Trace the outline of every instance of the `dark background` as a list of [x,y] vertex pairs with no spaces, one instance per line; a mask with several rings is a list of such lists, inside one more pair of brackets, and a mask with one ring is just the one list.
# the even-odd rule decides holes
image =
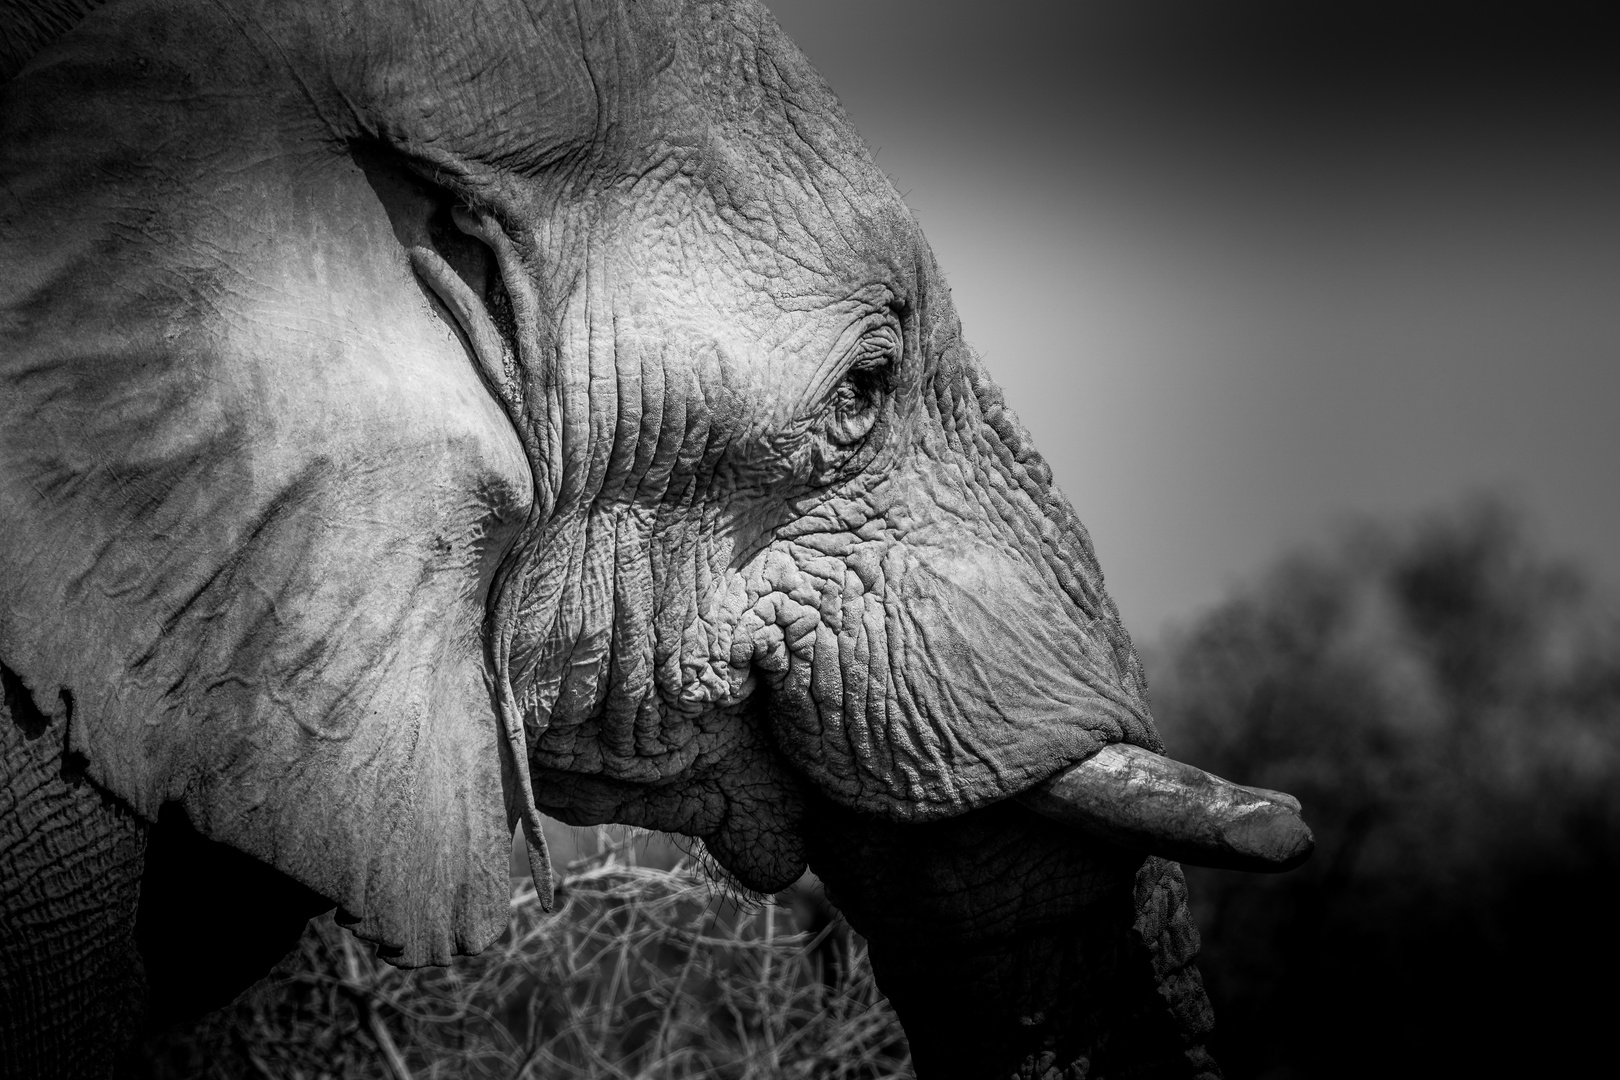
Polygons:
[[921,221],[951,280],[965,327],[1092,532],[1111,590],[1144,651],[1155,713],[1173,753],[1228,777],[1297,793],[1320,843],[1310,864],[1279,877],[1188,870],[1218,1026],[1212,1049],[1232,1077],[1536,1075],[1610,1068],[1620,955],[1613,914],[1620,875],[1620,388],[1620,47],[1595,4],[941,1],[935,0],[773,0],[770,6],[834,88]]
[[1149,638],[1211,603],[1235,581],[1349,513],[1406,514],[1478,489],[1501,491],[1526,509],[1536,537],[1620,584],[1620,422],[1620,42],[1592,4],[1210,2],[1206,0],[1004,0],[773,0],[769,6],[822,72],[919,218],[951,281],[969,341],[981,351],[1093,534],[1110,587],[1135,635]]

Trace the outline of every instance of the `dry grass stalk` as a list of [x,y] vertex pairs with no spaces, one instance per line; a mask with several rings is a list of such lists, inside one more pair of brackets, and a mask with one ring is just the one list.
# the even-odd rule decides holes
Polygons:
[[[544,914],[529,881],[513,895],[509,929],[494,949],[450,967],[406,971],[387,966],[326,917],[312,921],[295,955],[226,1010],[147,1046],[150,1076],[321,1078],[580,1080],[827,1078],[862,1080],[911,1076],[909,1056],[898,1021],[874,983],[863,942],[836,923],[814,936],[794,930],[792,918],[772,903],[749,900],[720,889],[688,860],[669,871],[636,865],[632,839],[570,865],[560,885],[556,912]],[[848,947],[834,953],[825,946],[848,935]]]

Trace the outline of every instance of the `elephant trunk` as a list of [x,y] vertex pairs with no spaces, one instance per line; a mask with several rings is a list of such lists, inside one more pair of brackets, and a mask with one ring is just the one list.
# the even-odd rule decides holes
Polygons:
[[827,804],[816,807],[810,862],[854,927],[868,939],[875,972],[907,1030],[919,1075],[1074,1080],[1112,1074],[1112,1064],[1130,1064],[1133,1076],[1218,1077],[1219,1071],[1202,1046],[1213,1017],[1193,960],[1199,941],[1186,904],[1184,882],[1177,864],[1086,841],[1012,801],[944,821],[883,827]]
[[1236,787],[1159,755],[1141,664],[1104,586],[1089,538],[1024,431],[947,319],[926,419],[918,421],[918,451],[871,497],[890,523],[904,523],[905,579],[889,581],[889,629],[897,702],[935,723],[915,725],[920,746],[934,727],[947,726],[959,742],[941,751],[958,797],[949,816],[860,815],[862,801],[822,802],[812,808],[808,859],[854,927],[869,939],[875,973],[906,1027],[919,1075],[1079,1080],[1128,1070],[1134,1076],[1215,1077],[1220,1072],[1202,1046],[1214,1018],[1193,960],[1199,947],[1179,866],[1160,856],[1268,868],[1302,857],[1310,837],[1287,798]]

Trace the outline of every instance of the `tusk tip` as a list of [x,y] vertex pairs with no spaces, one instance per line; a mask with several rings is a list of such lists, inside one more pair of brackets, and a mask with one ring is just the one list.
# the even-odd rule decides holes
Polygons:
[[1269,801],[1231,824],[1222,838],[1224,842],[1218,849],[1194,852],[1181,860],[1194,864],[1255,872],[1286,872],[1304,863],[1314,851],[1315,841],[1311,830],[1297,811],[1298,801],[1290,799],[1292,807],[1280,801]]
[[1302,817],[1299,800],[1283,792],[1237,785],[1196,768],[1133,745],[1113,744],[1018,796],[1019,801],[1035,812],[1110,844],[1200,866],[1268,873],[1289,871],[1306,861],[1314,849],[1314,837]]

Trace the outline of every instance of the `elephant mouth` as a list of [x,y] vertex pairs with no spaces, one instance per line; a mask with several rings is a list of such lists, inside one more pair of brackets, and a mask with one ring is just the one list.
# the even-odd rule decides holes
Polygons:
[[1314,837],[1302,817],[1299,801],[1285,793],[1235,784],[1197,768],[1134,745],[1115,742],[1015,796],[1016,800],[1036,813],[1103,843],[1192,865],[1256,872],[1284,872],[1304,863],[1314,849]]

